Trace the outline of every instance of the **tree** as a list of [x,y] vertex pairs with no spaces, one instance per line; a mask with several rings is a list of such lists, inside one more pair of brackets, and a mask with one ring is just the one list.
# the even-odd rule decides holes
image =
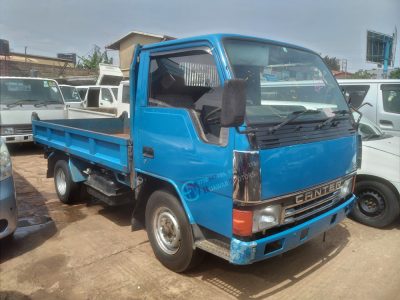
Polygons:
[[326,64],[327,64],[331,71],[340,71],[340,66],[339,59],[335,57],[330,57],[327,55],[323,58]]
[[400,68],[397,68],[395,69],[390,73],[389,78],[392,79],[400,79]]
[[96,45],[95,45],[93,49],[91,54],[89,54],[86,58],[85,56],[79,57],[80,61],[78,63],[78,67],[80,68],[94,70],[98,69],[100,63],[104,63],[111,64],[113,63],[113,59],[108,57],[107,52],[107,51],[102,52],[100,47]]
[[361,69],[354,73],[349,77],[352,79],[370,79],[374,77],[374,75],[369,73],[365,70],[363,70]]

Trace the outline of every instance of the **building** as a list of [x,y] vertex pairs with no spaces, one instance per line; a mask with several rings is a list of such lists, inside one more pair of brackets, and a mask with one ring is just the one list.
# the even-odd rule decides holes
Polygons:
[[89,75],[93,75],[93,71],[79,69],[75,68],[75,63],[69,60],[51,57],[29,54],[9,52],[0,54],[0,75],[5,76],[30,76],[52,78],[57,78],[67,76],[78,75],[82,76]]
[[106,49],[115,50],[119,50],[119,58],[120,68],[125,78],[129,78],[129,71],[133,56],[134,50],[137,44],[141,44],[142,45],[160,42],[162,41],[175,39],[176,38],[164,35],[153,34],[137,31],[132,31],[127,34],[116,41],[106,46]]

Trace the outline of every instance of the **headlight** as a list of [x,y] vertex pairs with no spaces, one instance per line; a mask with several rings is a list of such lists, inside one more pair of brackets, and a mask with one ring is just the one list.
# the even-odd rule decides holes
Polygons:
[[353,186],[354,176],[353,176],[348,179],[345,180],[341,187],[339,191],[339,197],[340,199],[345,197],[351,193],[352,193],[353,189]]
[[2,141],[0,148],[0,181],[5,179],[11,176],[12,174],[12,168],[11,159],[7,148],[5,143],[3,142]]
[[282,211],[282,206],[280,205],[271,205],[258,210],[253,211],[253,223],[252,232],[254,233],[276,226],[280,224],[281,213]]
[[10,127],[2,127],[1,130],[1,134],[4,135],[13,135],[15,131],[14,132],[14,128]]

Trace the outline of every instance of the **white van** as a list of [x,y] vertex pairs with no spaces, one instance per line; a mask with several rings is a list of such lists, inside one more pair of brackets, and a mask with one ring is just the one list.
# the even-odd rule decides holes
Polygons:
[[[83,99],[82,106],[86,108],[116,108],[117,104],[118,86],[102,86],[94,85],[92,86],[85,86],[87,89],[85,96]],[[82,87],[77,87],[81,88],[82,91]]]
[[6,143],[32,142],[32,131],[31,118],[32,112],[36,112],[41,119],[61,119],[65,118],[65,106],[62,95],[57,82],[51,79],[22,77],[0,77],[0,127],[1,135],[4,139]]
[[365,105],[360,110],[363,114],[363,115],[378,125],[381,130],[392,135],[400,136],[400,80],[394,79],[388,79],[384,80],[374,79],[346,80],[338,80],[339,84],[345,93],[349,95],[351,104],[357,108],[367,102],[373,106]]
[[76,88],[76,87],[70,85],[66,85],[60,84],[59,86],[62,93],[65,105],[68,107],[80,108],[82,100],[79,93]]

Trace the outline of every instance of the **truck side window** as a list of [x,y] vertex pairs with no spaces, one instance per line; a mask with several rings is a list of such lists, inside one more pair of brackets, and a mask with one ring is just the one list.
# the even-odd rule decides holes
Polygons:
[[122,103],[125,103],[130,104],[130,86],[128,85],[124,85],[122,88]]
[[342,89],[349,94],[351,100],[351,104],[355,107],[358,108],[362,103],[364,99],[367,94],[370,87],[369,85],[348,85],[346,86],[341,86]]
[[183,108],[189,109],[202,138],[211,143],[220,143],[221,129],[218,110],[221,106],[222,98],[222,89],[216,65],[213,57],[207,50],[191,50],[193,51],[183,52],[152,57],[150,62],[149,79],[149,93],[148,106]]
[[101,91],[101,100],[110,102],[111,104],[113,101],[113,100],[110,90],[107,88],[102,88]]

